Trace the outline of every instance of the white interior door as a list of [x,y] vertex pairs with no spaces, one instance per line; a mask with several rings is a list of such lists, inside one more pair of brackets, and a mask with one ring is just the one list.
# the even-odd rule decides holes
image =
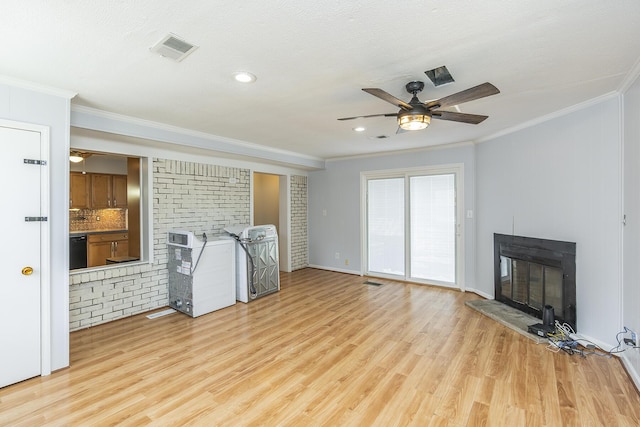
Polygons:
[[26,221],[25,217],[41,217],[41,174],[46,172],[46,166],[25,162],[25,159],[41,160],[41,134],[37,132],[0,126],[0,181],[2,185],[0,192],[5,208],[0,209],[0,218],[4,228],[5,244],[0,260],[3,279],[0,283],[0,301],[4,302],[0,315],[0,334],[2,342],[0,346],[0,388],[41,374],[41,279],[42,275],[41,262],[41,221]]

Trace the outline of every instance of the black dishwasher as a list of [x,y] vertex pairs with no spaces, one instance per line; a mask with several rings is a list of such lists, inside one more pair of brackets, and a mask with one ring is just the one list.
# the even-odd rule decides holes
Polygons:
[[87,238],[86,234],[80,235],[70,236],[70,241],[69,250],[70,254],[69,259],[69,268],[70,270],[83,268],[87,268]]

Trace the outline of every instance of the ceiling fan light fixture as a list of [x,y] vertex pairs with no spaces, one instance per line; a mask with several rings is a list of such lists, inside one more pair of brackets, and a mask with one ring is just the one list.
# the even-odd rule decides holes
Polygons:
[[398,125],[404,130],[421,130],[426,128],[429,126],[431,119],[431,115],[425,113],[413,112],[406,112],[406,113],[398,115]]
[[75,152],[71,152],[69,158],[70,162],[75,163],[79,163],[83,161],[84,159],[84,157],[79,153]]

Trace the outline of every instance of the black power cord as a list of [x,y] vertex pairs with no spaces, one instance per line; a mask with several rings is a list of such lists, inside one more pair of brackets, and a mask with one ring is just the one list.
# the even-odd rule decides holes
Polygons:
[[191,270],[191,274],[193,274],[195,271],[202,255],[206,248],[207,240],[206,232],[205,234],[203,231],[203,242],[204,242],[201,250],[199,254],[195,264]]
[[250,253],[246,244],[237,234],[229,233],[238,243],[242,249],[243,249],[247,256],[250,261],[251,273],[249,279],[249,285],[250,295],[251,299],[255,299],[257,296],[257,291],[254,284],[254,280],[255,272],[256,268],[254,258]]

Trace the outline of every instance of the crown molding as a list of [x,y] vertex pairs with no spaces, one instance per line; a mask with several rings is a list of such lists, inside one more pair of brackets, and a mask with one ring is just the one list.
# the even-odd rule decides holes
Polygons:
[[598,104],[602,102],[620,96],[619,92],[614,91],[586,101],[554,112],[528,121],[520,124],[500,131],[485,137],[480,138],[474,142],[481,143],[495,139],[528,128],[581,110]]
[[640,75],[640,59],[639,57],[634,65],[631,69],[627,74],[618,89],[619,92],[623,94],[630,88]]
[[78,105],[71,105],[71,126],[81,128],[98,131],[186,146],[278,162],[290,165],[312,169],[323,169],[325,165],[325,160],[319,158],[242,141],[169,125]]
[[51,95],[69,99],[69,100],[75,97],[78,93],[70,91],[39,84],[28,81],[15,78],[3,75],[0,75],[0,84],[5,84],[11,86],[33,91],[49,95]]
[[325,162],[331,162],[377,157],[381,157],[397,155],[401,155],[421,152],[455,148],[474,145],[474,141],[463,141],[453,143],[433,145],[431,146],[407,149],[403,150],[397,150],[363,154],[346,156],[334,157],[326,159]]

